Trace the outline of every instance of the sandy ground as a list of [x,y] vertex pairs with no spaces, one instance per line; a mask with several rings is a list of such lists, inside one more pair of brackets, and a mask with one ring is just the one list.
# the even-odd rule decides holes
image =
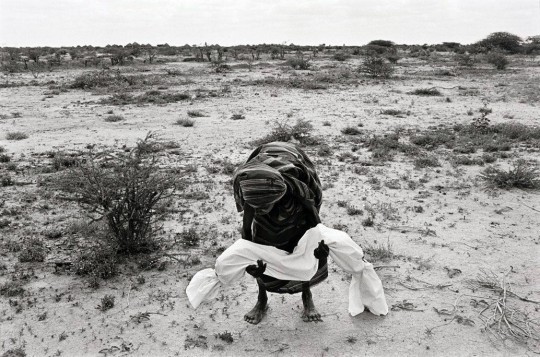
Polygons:
[[[213,74],[207,64],[167,63],[144,68],[163,77],[169,90],[202,94],[193,100],[162,105],[114,106],[97,103],[108,95],[74,89],[46,98],[47,85],[0,88],[0,142],[18,169],[11,173],[16,185],[0,188],[3,214],[11,223],[0,230],[1,257],[0,284],[19,278],[25,283],[23,296],[0,298],[0,354],[20,346],[29,356],[76,355],[290,355],[294,356],[389,355],[532,355],[540,353],[539,339],[529,338],[525,344],[495,336],[486,329],[479,313],[498,295],[484,289],[471,290],[466,283],[484,270],[507,278],[517,296],[540,301],[540,199],[537,191],[486,191],[478,177],[483,166],[451,166],[446,149],[436,149],[442,167],[415,169],[410,158],[400,155],[380,166],[368,166],[365,174],[354,173],[359,162],[371,160],[366,148],[351,152],[356,145],[340,132],[344,127],[362,124],[361,131],[381,134],[397,128],[424,130],[431,126],[470,122],[467,110],[481,108],[483,99],[489,100],[492,122],[510,121],[540,126],[540,62],[517,58],[509,70],[498,72],[489,68],[459,71],[457,76],[435,76],[437,68],[454,68],[450,59],[443,57],[429,62],[406,58],[400,62],[396,80],[357,79],[356,83],[331,84],[328,89],[308,90],[248,84],[249,79],[288,76],[295,72],[270,61],[253,69],[237,68],[227,74]],[[374,261],[384,285],[390,312],[385,318],[365,313],[353,318],[346,313],[349,277],[331,262],[329,279],[313,289],[314,300],[325,321],[309,324],[302,321],[300,295],[270,295],[268,314],[257,327],[243,322],[243,315],[255,304],[257,290],[255,280],[246,276],[239,285],[224,288],[219,298],[194,310],[190,307],[184,291],[190,277],[201,268],[211,267],[219,250],[239,238],[240,214],[236,213],[229,175],[212,173],[211,166],[226,158],[238,164],[254,149],[247,143],[269,133],[275,120],[295,121],[299,118],[309,120],[334,153],[328,157],[319,157],[315,146],[305,148],[315,162],[325,189],[321,218],[326,225],[346,230],[359,245],[390,245],[395,257],[386,261]],[[176,198],[177,211],[164,223],[163,240],[193,226],[206,239],[189,253],[202,259],[199,265],[182,264],[170,258],[164,270],[139,270],[127,265],[119,276],[106,281],[93,290],[81,276],[55,272],[54,261],[69,261],[82,248],[81,238],[68,232],[68,225],[84,216],[76,204],[62,200],[46,184],[54,174],[42,171],[51,164],[47,151],[84,151],[87,144],[109,147],[131,146],[149,131],[156,131],[163,140],[178,142],[180,148],[164,153],[171,165],[182,168],[195,163],[199,170],[189,173],[189,191],[206,191],[210,197],[199,200]],[[18,263],[17,253],[4,249],[9,242],[22,242],[31,236],[43,239],[48,249],[44,263]],[[40,74],[38,82],[69,83],[85,69],[69,69]],[[338,200],[359,208],[374,207],[377,213],[373,228],[360,224],[368,215],[348,215]],[[523,312],[538,323],[539,304],[508,297],[508,305]],[[539,159],[539,149],[513,148],[509,158],[496,162],[504,167],[516,158]],[[321,57],[313,62],[322,71],[332,67],[355,68],[359,60],[339,63]],[[190,110],[202,110],[208,117],[196,118],[193,128],[173,124]],[[406,94],[414,88],[439,87],[444,96],[422,97]],[[115,306],[104,313],[96,308],[105,294],[115,295]],[[5,140],[6,132],[23,131],[30,137],[19,141]],[[115,124],[103,121],[110,109],[126,118]],[[391,108],[408,112],[400,117],[382,115],[379,111]],[[59,239],[47,239],[44,232],[53,228],[64,232]],[[10,81],[31,82],[30,74],[10,76]],[[179,69],[185,76],[168,78],[164,69]],[[391,188],[383,183],[395,179],[401,188]],[[235,113],[245,114],[245,120],[230,120]],[[344,153],[352,153],[356,158],[338,159]],[[374,177],[383,182],[380,186],[370,183]],[[19,213],[7,216],[6,209],[14,209]],[[215,97],[204,94],[211,90],[219,93]],[[412,190],[406,183],[410,181],[417,183]],[[6,163],[0,170],[6,174]]]

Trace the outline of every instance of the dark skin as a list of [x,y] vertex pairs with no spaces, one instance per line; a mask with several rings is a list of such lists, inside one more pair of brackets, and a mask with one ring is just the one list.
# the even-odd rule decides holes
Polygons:
[[[267,292],[261,279],[260,278],[263,274],[266,268],[266,264],[262,260],[258,260],[256,265],[251,265],[246,268],[246,272],[257,279],[259,290],[257,303],[244,317],[245,321],[252,324],[258,324],[262,319],[266,312],[268,304],[268,299]],[[315,307],[310,289],[309,282],[302,283],[302,299],[304,310],[301,316],[305,322],[313,322],[322,321],[321,316]],[[259,213],[263,214],[269,211],[271,207],[258,212],[250,206],[246,204],[244,206],[243,229],[243,238],[252,241],[252,223],[255,215]],[[321,222],[318,212],[315,206],[306,203],[304,205],[308,213],[309,224],[312,228]],[[328,246],[322,240],[314,252],[316,259],[324,259],[328,256],[329,250]]]

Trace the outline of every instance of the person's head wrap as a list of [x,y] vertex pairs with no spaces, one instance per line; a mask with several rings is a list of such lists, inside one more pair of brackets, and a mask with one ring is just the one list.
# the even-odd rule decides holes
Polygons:
[[240,188],[243,200],[252,207],[256,209],[264,209],[277,202],[286,194],[287,187],[281,174],[275,169],[263,163],[253,163],[246,166],[239,175],[239,180]]

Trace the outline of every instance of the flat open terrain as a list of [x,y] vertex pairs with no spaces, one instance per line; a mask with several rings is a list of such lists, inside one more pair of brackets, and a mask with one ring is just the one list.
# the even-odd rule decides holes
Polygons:
[[[534,166],[540,157],[539,136],[508,136],[504,125],[525,125],[537,130],[540,123],[540,58],[513,56],[509,68],[501,72],[482,62],[473,68],[458,68],[452,56],[444,53],[425,58],[402,58],[393,77],[386,80],[361,77],[355,69],[362,63],[358,57],[339,63],[324,53],[313,59],[311,70],[296,71],[282,61],[266,59],[252,63],[230,61],[231,69],[219,74],[207,63],[168,62],[151,65],[138,63],[105,71],[137,80],[94,88],[72,88],[82,73],[95,73],[95,68],[62,68],[33,77],[30,73],[14,74],[1,80],[17,85],[0,89],[0,145],[6,158],[0,165],[0,310],[0,352],[23,350],[28,356],[119,355],[287,355],[310,356],[372,355],[532,355],[539,354],[540,282],[540,195],[538,190],[489,188],[479,175],[492,166],[507,170],[520,160]],[[267,315],[259,325],[248,325],[242,318],[257,300],[257,283],[247,275],[239,285],[225,288],[218,299],[193,311],[184,292],[192,274],[213,264],[217,255],[240,237],[241,215],[236,212],[231,185],[232,167],[244,161],[255,147],[253,141],[267,136],[278,123],[294,125],[299,121],[312,123],[311,141],[301,145],[315,163],[325,190],[321,218],[325,225],[346,231],[366,251],[366,259],[377,266],[391,312],[382,318],[366,312],[354,318],[347,313],[349,277],[331,263],[330,278],[313,289],[314,300],[325,321],[318,323],[303,323],[300,295],[270,295]],[[68,158],[81,158],[89,151],[130,149],[151,130],[165,143],[157,154],[164,168],[174,168],[184,184],[170,203],[163,226],[156,234],[164,250],[122,259],[117,275],[92,287],[87,277],[77,275],[69,265],[97,241],[84,210],[54,185],[57,178],[70,169]],[[489,109],[490,126],[501,125],[501,132],[488,136],[466,134],[481,108]],[[31,241],[45,254],[43,262],[23,262]],[[107,310],[97,308],[105,295],[114,295],[114,306]],[[414,95],[416,89],[438,89],[439,95]],[[28,135],[22,140],[10,140],[17,131]],[[199,238],[186,244],[186,231]],[[169,100],[162,93],[188,95]],[[190,117],[193,126],[176,124]]]

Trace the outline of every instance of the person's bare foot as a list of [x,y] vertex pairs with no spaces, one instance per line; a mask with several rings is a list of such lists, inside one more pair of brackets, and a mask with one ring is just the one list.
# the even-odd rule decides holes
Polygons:
[[308,285],[303,287],[302,298],[304,310],[301,316],[304,322],[316,322],[323,321],[320,314],[315,307],[313,301],[311,292]]
[[265,314],[267,310],[267,303],[264,301],[258,301],[252,310],[245,314],[244,319],[247,322],[253,324],[257,324],[261,321]]
[[304,310],[301,316],[304,322],[321,322],[323,321],[320,314],[315,307],[310,308],[304,307]]

